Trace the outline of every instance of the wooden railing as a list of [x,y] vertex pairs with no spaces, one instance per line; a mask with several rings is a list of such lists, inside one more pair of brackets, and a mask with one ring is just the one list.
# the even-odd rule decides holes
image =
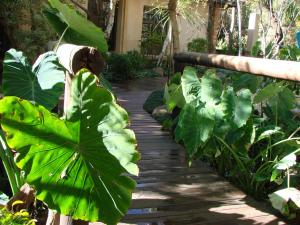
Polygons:
[[175,70],[180,71],[186,64],[199,65],[227,69],[235,71],[244,72],[268,77],[300,82],[300,62],[289,61],[283,60],[275,60],[258,58],[250,57],[222,55],[220,54],[209,54],[189,52],[182,52],[174,55],[175,66]]

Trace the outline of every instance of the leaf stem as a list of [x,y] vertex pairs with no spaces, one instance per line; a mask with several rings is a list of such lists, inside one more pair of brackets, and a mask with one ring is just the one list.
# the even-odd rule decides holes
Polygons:
[[0,158],[1,158],[7,175],[10,185],[13,195],[15,195],[19,190],[21,186],[20,173],[16,166],[14,162],[13,153],[12,155],[11,148],[10,150],[1,134],[0,137]]
[[240,169],[243,169],[241,170],[246,171],[245,165],[242,162],[239,157],[233,149],[223,140],[219,137],[215,135],[214,135],[217,139],[218,140],[229,150],[230,150],[230,151],[238,164]]
[[57,44],[56,45],[55,49],[54,50],[55,53],[57,53],[58,48],[61,43],[64,36],[69,27],[70,26],[67,26],[60,37]]

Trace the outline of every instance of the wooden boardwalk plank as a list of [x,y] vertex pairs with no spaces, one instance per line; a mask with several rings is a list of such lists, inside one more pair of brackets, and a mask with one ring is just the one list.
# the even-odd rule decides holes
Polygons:
[[[116,89],[119,102],[129,113],[131,120],[131,128],[135,131],[138,143],[138,148],[141,153],[143,159],[139,162],[140,172],[140,177],[134,178],[137,182],[137,187],[133,195],[132,207],[119,225],[135,224],[142,225],[237,225],[261,225],[266,224],[271,225],[288,224],[271,213],[275,212],[269,208],[264,202],[258,202],[246,195],[223,178],[217,175],[211,167],[204,163],[200,162],[196,162],[189,168],[186,161],[183,147],[175,143],[168,132],[162,131],[160,126],[150,115],[143,111],[142,107],[148,95],[159,87],[163,87],[163,79],[156,79],[152,80],[140,80],[131,82],[130,84]],[[101,223],[92,223],[95,225]]]

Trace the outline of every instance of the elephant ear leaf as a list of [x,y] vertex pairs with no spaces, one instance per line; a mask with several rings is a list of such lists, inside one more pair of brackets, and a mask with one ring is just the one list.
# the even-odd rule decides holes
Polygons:
[[232,87],[226,89],[223,93],[221,100],[221,107],[224,113],[225,119],[229,122],[236,128],[240,128],[246,124],[252,112],[252,104],[251,93],[249,89],[244,89],[240,90],[237,94],[234,91]]
[[124,174],[129,173],[137,175],[139,170],[136,164],[140,154],[136,151],[136,141],[134,133],[126,127],[128,123],[128,116],[125,110],[118,106],[113,95],[104,88],[98,87],[96,77],[85,70],[79,72],[72,82],[71,102],[64,119],[58,118],[42,106],[32,104],[31,102],[14,97],[5,97],[0,102],[1,125],[6,134],[7,141],[9,146],[19,152],[17,164],[25,173],[26,181],[36,189],[36,197],[45,202],[49,207],[64,215],[69,215],[76,219],[94,222],[99,221],[109,224],[116,224],[127,211],[130,205],[132,192],[135,187],[135,182]]
[[207,70],[204,75],[201,79],[201,101],[206,103],[210,105],[213,105],[219,102],[222,94],[223,89],[222,82],[216,75],[216,74],[215,70],[209,69],[211,70]]
[[75,10],[71,8],[67,5],[62,3],[58,0],[49,0],[50,6],[44,9],[43,13],[53,28],[66,42],[78,45],[84,45],[93,47],[100,51],[100,52],[105,53],[108,51],[108,46],[103,32],[101,29],[81,15]]
[[181,78],[182,85],[182,89],[183,95],[187,104],[198,98],[201,94],[201,84],[199,78],[198,78],[196,69],[192,67],[186,67]]
[[64,89],[64,68],[60,65],[57,57],[54,52],[48,52],[40,56],[35,63],[33,67],[30,65],[27,59],[22,52],[16,51],[15,49],[11,49],[6,52],[4,61],[3,78],[3,92],[5,96],[15,96],[41,104],[50,110],[56,106]]
[[197,107],[193,103],[186,104],[182,110],[179,117],[179,121],[175,131],[176,141],[183,140],[188,153],[189,157],[192,158],[200,147],[203,147],[208,140],[211,136],[214,128],[215,122],[215,112],[213,108],[208,108],[201,106]]

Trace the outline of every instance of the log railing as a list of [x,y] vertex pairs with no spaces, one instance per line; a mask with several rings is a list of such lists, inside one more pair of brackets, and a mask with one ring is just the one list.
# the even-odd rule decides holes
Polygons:
[[275,60],[258,58],[250,57],[222,55],[220,54],[209,54],[189,52],[184,52],[182,53],[178,53],[174,55],[175,66],[175,70],[179,71],[187,64],[208,66],[209,67],[214,67],[232,70],[234,71],[243,72],[264,76],[268,76],[268,77],[300,82],[300,62],[289,61],[283,60]]

